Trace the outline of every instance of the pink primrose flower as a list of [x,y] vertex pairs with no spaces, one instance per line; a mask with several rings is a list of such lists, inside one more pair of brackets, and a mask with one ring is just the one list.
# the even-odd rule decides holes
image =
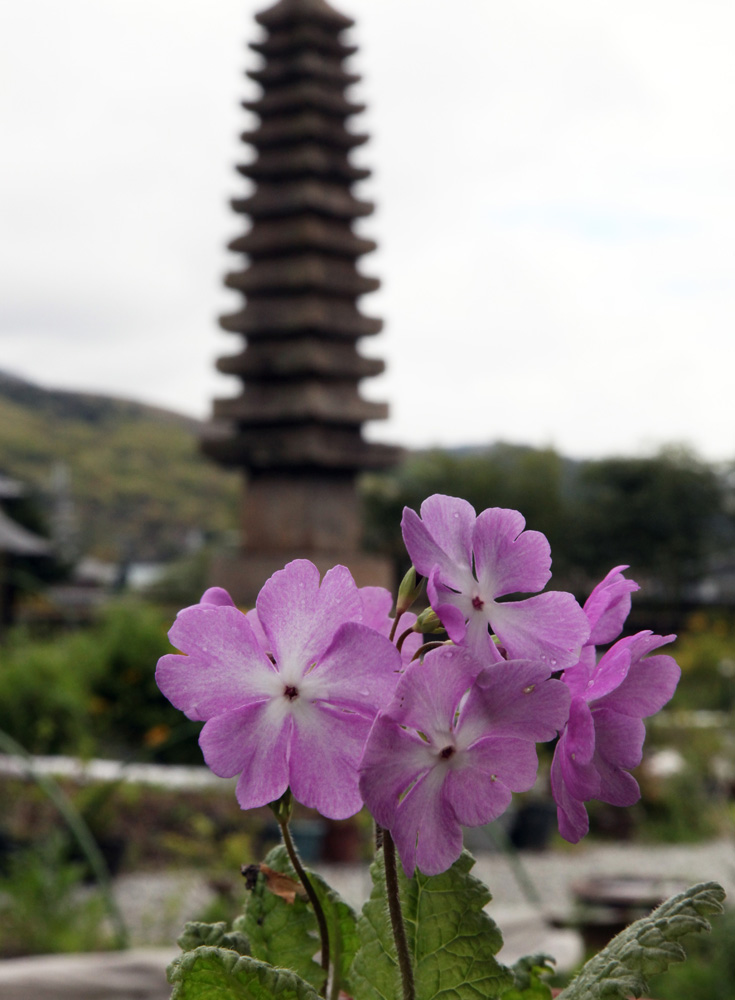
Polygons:
[[268,648],[266,653],[246,616],[230,604],[207,601],[181,611],[168,635],[179,651],[160,658],[155,678],[162,693],[191,719],[206,720],[199,739],[208,766],[221,777],[240,776],[235,793],[242,808],[252,808],[277,800],[290,785],[297,800],[331,818],[341,819],[356,813],[363,805],[358,786],[358,763],[376,712],[392,696],[401,668],[400,656],[388,639],[353,619],[362,613],[359,592],[347,568],[338,566],[326,573],[320,584],[318,569],[307,560],[294,560],[267,581],[256,600],[257,618]]
[[376,821],[391,832],[405,871],[410,878],[417,865],[426,875],[442,873],[462,853],[462,825],[475,826],[493,821],[509,806],[512,791],[525,791],[534,784],[537,768],[536,741],[552,739],[568,716],[569,693],[561,681],[549,679],[549,669],[539,662],[513,661],[483,669],[467,649],[448,646],[429,652],[422,663],[416,662],[407,667],[390,702],[375,719],[360,766],[360,790]]
[[617,806],[632,806],[640,797],[639,785],[628,771],[640,764],[645,731],[642,719],[658,712],[673,696],[681,671],[670,655],[648,655],[661,646],[672,641],[676,636],[658,636],[647,630],[635,635],[618,640],[595,664],[593,655],[591,666],[585,657],[574,667],[565,671],[562,679],[572,696],[569,718],[556,747],[551,769],[551,789],[556,802],[560,833],[570,842],[577,843],[589,830],[589,821],[584,802],[594,798]]
[[523,530],[526,522],[518,511],[491,507],[477,516],[473,507],[463,499],[435,494],[421,504],[421,517],[408,507],[403,510],[402,527],[404,542],[417,572],[427,577],[427,591],[430,602],[454,643],[467,645],[481,662],[502,660],[502,655],[488,635],[488,625],[495,633],[510,659],[539,659],[553,670],[570,666],[578,661],[581,647],[589,635],[589,621],[571,593],[549,592],[519,601],[497,601],[501,597],[517,593],[531,593],[541,590],[551,577],[550,546],[543,533]]

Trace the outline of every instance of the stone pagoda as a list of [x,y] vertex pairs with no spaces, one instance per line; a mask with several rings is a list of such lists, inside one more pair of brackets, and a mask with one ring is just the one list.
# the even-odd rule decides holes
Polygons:
[[365,107],[346,98],[345,90],[360,78],[343,69],[343,61],[357,50],[340,37],[354,23],[323,0],[282,0],[255,18],[266,30],[266,38],[250,46],[263,57],[262,67],[247,74],[263,88],[260,98],[243,104],[260,118],[256,128],[241,135],[256,155],[238,171],[254,183],[250,196],[233,200],[233,209],[249,218],[251,227],[229,247],[245,256],[244,267],[228,275],[225,283],[246,298],[240,311],[221,319],[221,326],[246,340],[241,352],[218,360],[219,371],[240,377],[244,390],[236,398],[215,400],[214,420],[202,444],[205,453],[221,463],[243,469],[246,475],[241,550],[235,558],[222,558],[214,569],[215,581],[228,588],[239,603],[251,603],[265,579],[292,557],[310,557],[323,571],[338,561],[349,566],[359,584],[392,585],[391,567],[384,560],[360,552],[361,527],[355,478],[363,471],[388,467],[399,458],[399,449],[364,441],[360,428],[365,421],[387,417],[387,405],[364,400],[358,392],[359,380],[381,373],[384,363],[357,352],[358,339],[379,333],[383,322],[363,315],[357,305],[358,297],[379,287],[378,280],[361,275],[356,262],[377,245],[353,232],[353,220],[370,214],[374,206],[353,196],[352,185],[371,173],[350,163],[349,151],[367,140],[347,128],[346,121]]

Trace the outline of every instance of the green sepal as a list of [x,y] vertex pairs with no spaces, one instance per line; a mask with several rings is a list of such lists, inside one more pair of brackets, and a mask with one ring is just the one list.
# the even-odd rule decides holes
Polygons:
[[169,967],[169,981],[173,986],[171,1000],[275,1000],[319,1000],[315,989],[290,970],[274,968],[268,964],[226,949],[207,946],[201,946],[191,951],[186,952]]
[[279,824],[288,823],[291,817],[293,808],[293,795],[289,786],[280,798],[269,803],[269,807],[272,811]]
[[[325,981],[325,972],[312,956],[319,950],[319,938],[316,920],[311,903],[298,897],[292,904],[268,891],[263,877],[259,875],[254,888],[249,896],[244,916],[234,924],[248,936],[253,956],[273,965],[291,969],[318,990],[322,991]],[[336,981],[333,985],[333,994],[340,986],[347,991],[347,976],[357,948],[357,914],[319,875],[306,870],[324,911],[329,933],[331,960],[336,973]],[[284,846],[280,845],[269,852],[264,863],[275,871],[293,878],[297,878]]]
[[[502,944],[501,932],[483,909],[492,897],[486,887],[469,872],[476,861],[468,852],[464,852],[448,871],[436,876],[426,876],[418,872],[408,880],[399,864],[398,872],[400,897],[410,954],[413,958],[416,996],[418,1000],[493,1000],[512,984],[511,972],[494,959]],[[387,904],[382,849],[371,867],[373,887],[370,899],[365,903],[358,925],[360,945],[350,976],[355,1000],[401,1000],[402,990]]]
[[186,923],[183,931],[177,940],[178,945],[184,952],[193,950],[201,946],[219,947],[234,951],[243,956],[251,954],[249,942],[245,934],[237,930],[229,931],[226,922],[208,923],[194,921]]
[[618,935],[599,953],[585,964],[573,981],[560,994],[558,1000],[624,1000],[629,997],[639,997],[649,991],[647,977],[664,971],[671,963],[684,960],[686,956],[680,939],[693,932],[709,931],[711,927],[705,915],[721,913],[725,892],[716,881],[698,884],[666,901],[649,915],[635,922]]
[[554,959],[546,954],[538,953],[520,958],[511,966],[510,970],[513,976],[513,984],[501,994],[501,1000],[551,1000],[552,996],[551,989],[547,982],[541,979],[541,974],[550,974],[554,972]]

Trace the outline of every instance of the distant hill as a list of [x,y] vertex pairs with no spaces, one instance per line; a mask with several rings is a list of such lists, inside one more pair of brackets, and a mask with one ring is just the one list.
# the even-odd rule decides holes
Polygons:
[[[61,513],[75,526],[82,551],[107,559],[162,560],[182,554],[193,532],[219,533],[236,527],[241,478],[216,466],[199,454],[197,438],[202,424],[191,418],[160,408],[103,395],[44,388],[0,370],[0,472],[23,481],[33,490],[49,523]],[[62,511],[59,483],[67,478],[72,513]]]

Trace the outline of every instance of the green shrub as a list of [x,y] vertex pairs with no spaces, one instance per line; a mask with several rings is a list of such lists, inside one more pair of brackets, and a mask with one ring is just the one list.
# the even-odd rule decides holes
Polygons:
[[96,624],[48,639],[34,639],[21,629],[13,631],[3,649],[0,670],[0,727],[33,754],[67,754],[81,756],[107,756],[175,762],[201,762],[201,754],[195,742],[201,724],[189,722],[161,695],[155,683],[155,665],[161,655],[172,650],[166,635],[171,620],[154,606],[122,600],[107,607]]

